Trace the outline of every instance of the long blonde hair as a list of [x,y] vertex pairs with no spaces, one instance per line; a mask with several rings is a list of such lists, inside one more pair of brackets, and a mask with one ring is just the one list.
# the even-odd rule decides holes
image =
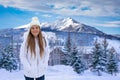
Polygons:
[[[31,52],[31,55],[35,54],[33,55],[36,56],[35,45],[35,39],[31,32],[31,29],[30,31],[27,38],[27,53],[29,48]],[[38,41],[40,52],[40,57],[43,57],[44,53],[44,47],[46,46],[46,42],[44,37],[43,39],[42,33],[40,27],[39,28]],[[44,40],[44,41],[43,42],[43,40]]]

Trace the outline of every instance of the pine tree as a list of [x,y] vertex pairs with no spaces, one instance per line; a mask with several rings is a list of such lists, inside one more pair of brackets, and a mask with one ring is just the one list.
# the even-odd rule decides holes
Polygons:
[[102,58],[101,59],[102,71],[106,72],[107,60],[108,50],[107,46],[108,48],[108,43],[105,37],[102,43]]
[[68,36],[65,47],[67,52],[71,52],[72,48],[72,45],[71,40],[72,42],[70,32],[68,32]]
[[80,54],[76,54],[74,57],[74,61],[72,65],[72,66],[74,70],[75,71],[79,74],[83,72],[85,72],[83,71],[87,68],[86,67],[82,59],[82,56]]
[[12,46],[9,46],[5,48],[2,52],[2,57],[0,61],[0,67],[5,69],[11,72],[12,70],[16,70],[17,68],[17,63],[15,55],[14,55]]
[[92,63],[91,64],[92,70],[98,73],[98,76],[101,76],[102,75],[101,72],[103,69],[102,68],[102,64],[101,60],[102,56],[102,49],[100,43],[97,42],[97,39],[96,39],[92,53]]
[[109,74],[110,73],[112,76],[115,72],[115,75],[118,71],[118,63],[116,53],[114,48],[112,47],[109,51],[109,55],[107,69]]
[[70,65],[71,53],[72,49],[72,45],[71,41],[72,41],[70,36],[70,32],[68,32],[68,37],[66,41],[66,43],[64,47],[65,59],[63,62],[64,64],[69,65]]
[[71,64],[69,64],[73,67],[74,71],[75,71],[80,74],[81,73],[86,69],[86,67],[82,57],[82,54],[79,53],[76,46],[74,46],[71,56]]
[[70,64],[72,67],[73,65],[76,61],[77,59],[78,51],[76,47],[77,46],[74,46],[73,51],[71,53],[71,58],[70,62],[71,60]]

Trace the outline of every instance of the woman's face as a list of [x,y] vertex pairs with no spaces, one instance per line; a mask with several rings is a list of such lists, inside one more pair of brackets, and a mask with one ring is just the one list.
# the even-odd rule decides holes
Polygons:
[[37,37],[40,31],[40,30],[39,26],[35,25],[33,25],[30,30],[32,35],[35,37]]

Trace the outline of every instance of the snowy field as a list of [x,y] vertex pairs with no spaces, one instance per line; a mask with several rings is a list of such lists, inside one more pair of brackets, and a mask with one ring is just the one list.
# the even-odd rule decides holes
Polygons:
[[[94,74],[88,70],[86,71],[81,75],[76,74],[71,67],[62,65],[58,65],[54,66],[49,66],[47,71],[46,74],[46,79],[44,80],[120,80],[120,73],[118,74],[116,75],[118,76],[112,76],[108,74],[105,74],[104,72],[103,76],[98,76]],[[11,73],[3,69],[0,69],[0,76],[1,74],[0,80],[25,80],[21,69],[21,71],[15,71],[11,72]]]

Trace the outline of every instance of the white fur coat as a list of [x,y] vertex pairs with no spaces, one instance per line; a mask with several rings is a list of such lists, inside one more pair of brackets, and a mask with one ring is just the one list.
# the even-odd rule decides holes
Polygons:
[[38,43],[37,39],[35,39],[35,43],[36,57],[32,55],[32,56],[31,58],[31,53],[29,49],[27,54],[27,47],[26,40],[24,40],[21,46],[20,51],[20,59],[21,63],[23,66],[24,71],[24,75],[28,77],[35,78],[40,77],[45,74],[46,69],[47,69],[49,57],[49,51],[50,53],[49,48],[48,46],[45,47],[44,56],[45,57],[41,58],[39,53],[40,51],[39,46],[38,48]]

